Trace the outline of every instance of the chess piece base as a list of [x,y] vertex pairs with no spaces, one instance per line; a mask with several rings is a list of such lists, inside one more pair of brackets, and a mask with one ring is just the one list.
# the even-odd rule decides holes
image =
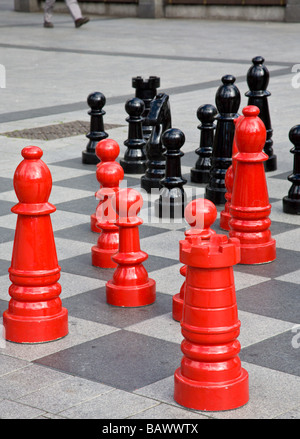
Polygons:
[[291,199],[287,197],[289,196],[285,196],[283,199],[283,212],[291,214],[300,214],[300,199]]
[[226,192],[226,188],[211,188],[207,186],[205,192],[205,198],[208,199],[216,205],[220,205],[225,204],[226,201],[225,196]]
[[18,343],[40,343],[57,340],[67,335],[68,333],[68,310],[64,308],[56,315],[47,317],[43,316],[34,317],[18,316],[11,314],[7,310],[3,314],[3,324],[5,328],[5,338],[6,340]]
[[142,176],[141,179],[141,188],[145,190],[147,193],[151,193],[151,190],[154,189],[160,189],[161,187],[160,181],[163,176],[158,178],[159,179],[149,178],[145,176]]
[[115,255],[118,250],[118,248],[113,250],[109,249],[103,249],[96,247],[98,246],[93,246],[91,252],[92,261],[92,265],[97,267],[104,268],[116,268],[117,264],[112,260],[112,256]]
[[220,228],[224,230],[228,231],[230,230],[229,221],[231,220],[231,216],[228,212],[222,211],[220,214]]
[[113,284],[111,281],[108,281],[106,285],[106,295],[107,303],[111,305],[123,307],[138,307],[142,306],[149,305],[155,302],[156,298],[156,282],[152,279],[148,279],[148,282],[142,285],[132,286],[121,286]]
[[260,264],[272,262],[276,259],[276,242],[273,238],[269,242],[261,244],[249,245],[241,243],[240,246],[241,253],[241,257],[240,264]]
[[186,203],[182,198],[178,199],[179,200],[173,199],[174,198],[170,199],[165,200],[165,199],[160,198],[156,200],[155,201],[154,206],[154,210],[155,216],[161,218],[170,219],[183,218],[184,216],[184,211]]
[[183,376],[179,367],[175,372],[174,379],[174,398],[177,403],[188,408],[197,410],[214,411],[231,410],[245,405],[249,399],[249,380],[247,371],[242,368],[241,371],[241,375],[236,379],[232,381],[209,383],[203,383],[194,381]]
[[100,161],[96,155],[95,152],[82,151],[82,163],[87,164],[98,164]]
[[130,161],[120,160],[120,165],[121,165],[123,169],[125,174],[140,174],[144,173],[146,169],[146,165],[144,161]]
[[269,156],[269,158],[264,162],[264,166],[265,172],[269,172],[277,170],[277,156],[275,155],[271,155],[273,156]]
[[210,174],[209,170],[205,171],[201,170],[199,170],[196,168],[192,168],[190,173],[191,177],[191,181],[197,183],[208,183],[209,181]]
[[182,317],[183,305],[183,301],[180,297],[180,293],[178,293],[174,295],[172,301],[172,315],[173,319],[177,321],[181,321]]
[[93,232],[100,233],[101,230],[96,226],[97,222],[97,219],[95,214],[92,214],[90,217],[91,221],[90,223],[91,227],[91,231]]

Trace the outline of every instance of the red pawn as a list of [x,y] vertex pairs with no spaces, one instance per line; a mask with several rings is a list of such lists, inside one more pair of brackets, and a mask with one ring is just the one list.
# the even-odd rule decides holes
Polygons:
[[119,183],[124,177],[124,169],[116,162],[111,162],[104,162],[97,168],[96,175],[101,187],[97,194],[100,200],[96,212],[96,226],[98,230],[101,231],[96,245],[92,247],[92,265],[103,268],[114,268],[118,265],[112,260],[112,256],[118,251],[119,243],[119,230],[116,224],[116,214],[112,206],[112,198],[119,189]]
[[[115,140],[111,139],[103,139],[96,145],[95,152],[96,156],[98,157],[100,161],[97,165],[97,168],[104,163],[109,162],[115,162],[120,152],[120,149],[118,144]],[[97,220],[96,217],[96,212],[91,215],[91,231],[99,233],[100,231],[96,225]],[[99,199],[99,195],[98,190],[95,194],[95,198]],[[102,186],[100,183],[100,190]]]
[[[225,195],[226,202],[223,210],[220,214],[220,228],[229,231],[230,229],[229,222],[231,218],[230,211],[230,207],[232,195],[233,186],[234,182],[234,175],[236,164],[235,156],[238,152],[236,141],[234,136],[232,151],[232,163],[227,170],[225,177],[225,184],[227,191]],[[237,117],[239,118],[234,119],[235,127],[242,116]]]
[[258,117],[259,109],[255,106],[246,106],[243,111],[244,116],[237,122],[235,134],[238,152],[235,156],[236,164],[233,189],[230,210],[231,219],[229,224],[230,228],[229,236],[240,239],[241,255],[241,264],[258,264],[270,262],[276,259],[276,241],[272,238],[270,229],[271,221],[269,218],[271,211],[271,205],[269,201],[267,185],[265,174],[264,163],[269,157],[262,151],[265,143],[266,135],[266,131],[263,121]]
[[242,368],[239,356],[240,344],[237,338],[240,331],[240,322],[238,318],[233,272],[233,265],[239,262],[240,255],[238,241],[234,239],[229,239],[224,235],[213,235],[209,241],[204,241],[199,238],[191,243],[185,240],[180,242],[180,249],[181,261],[187,265],[186,287],[181,325],[181,329],[184,339],[181,345],[183,356],[180,367],[174,373],[174,398],[177,403],[185,407],[198,410],[216,411],[234,409],[248,403],[249,393],[248,372]]
[[[190,242],[199,236],[204,240],[209,240],[212,235],[216,233],[211,228],[217,217],[217,210],[215,205],[210,200],[200,198],[192,201],[186,206],[184,214],[186,222],[192,227],[185,232],[185,239]],[[174,295],[172,301],[172,316],[175,321],[180,321],[182,317],[182,311],[186,281],[184,281],[181,287],[180,292]],[[185,277],[187,268],[185,264],[180,270],[180,274]]]
[[63,337],[68,334],[68,314],[60,299],[61,287],[58,281],[60,277],[60,266],[58,265],[56,249],[50,215],[57,209],[48,202],[52,187],[52,179],[50,171],[44,162],[40,159],[44,153],[39,147],[29,146],[22,150],[23,161],[18,165],[14,175],[14,187],[19,203],[12,208],[12,212],[18,214],[9,276],[12,283],[8,291],[11,297],[8,310],[3,313],[3,322],[5,330],[5,338],[10,341],[21,343],[34,343],[50,341]]
[[143,263],[148,257],[146,253],[140,250],[139,230],[138,227],[144,222],[137,215],[141,208],[143,203],[143,199],[139,192],[133,189],[122,189],[114,196],[115,204],[115,209],[119,217],[116,223],[119,228],[119,252],[111,258],[118,264],[111,280],[106,283],[106,291],[107,303],[117,306],[128,307],[135,307],[148,305],[154,302],[156,298],[156,285],[155,281],[149,278]]

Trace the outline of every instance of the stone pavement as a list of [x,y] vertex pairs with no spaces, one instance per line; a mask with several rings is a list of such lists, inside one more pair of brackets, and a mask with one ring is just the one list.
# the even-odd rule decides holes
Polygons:
[[[198,121],[196,117],[196,108],[205,103],[214,103],[216,90],[222,76],[229,73],[234,75],[242,97],[241,108],[248,103],[244,94],[247,90],[246,74],[254,56],[263,55],[272,78],[268,88],[272,94],[269,100],[272,121],[274,146],[278,160],[278,172],[289,172],[292,166],[288,133],[292,126],[300,123],[299,94],[300,79],[296,76],[299,69],[299,24],[159,19],[152,20],[93,16],[87,25],[76,30],[69,14],[53,14],[54,29],[42,28],[43,18],[41,13],[18,13],[13,10],[13,0],[3,0],[0,6],[0,62],[2,66],[1,88],[0,127],[1,177],[11,177],[20,160],[20,150],[33,142],[44,149],[44,162],[58,161],[63,146],[63,159],[74,156],[74,147],[79,151],[86,142],[84,134],[89,122],[86,98],[92,91],[100,91],[106,96],[105,123],[115,129],[114,133],[123,151],[122,142],[127,136],[126,114],[124,108],[125,101],[134,94],[131,84],[131,77],[156,75],[161,78],[160,90],[169,93],[172,113],[172,125],[184,131],[188,150],[193,152],[199,140]],[[105,391],[105,386],[75,377],[69,388],[63,373],[54,370],[45,372],[41,365],[28,365],[32,357],[19,355],[17,346],[7,353],[4,346],[0,353],[0,418],[61,418],[41,405],[32,404],[30,392],[48,386],[53,394],[58,391],[63,395],[61,405],[69,398],[70,413],[80,417],[79,403]],[[282,374],[282,386],[290,386],[289,396],[285,395],[285,413],[276,410],[278,391],[271,411],[263,412],[264,401],[260,400],[254,411],[239,417],[299,418],[299,400],[295,400],[293,389],[299,389],[299,377],[295,376],[290,383],[288,374]],[[136,412],[116,411],[108,391],[106,405],[107,417],[138,417],[140,400],[147,409],[146,398],[136,397]],[[172,417],[197,416],[193,413],[180,411],[168,406]],[[14,383],[9,397],[3,402],[8,383]],[[152,418],[160,416],[158,405],[152,412]],[[268,373],[260,379],[268,381]],[[54,128],[54,137],[48,137]],[[270,388],[269,398],[274,397]],[[297,217],[293,224],[300,223]]]

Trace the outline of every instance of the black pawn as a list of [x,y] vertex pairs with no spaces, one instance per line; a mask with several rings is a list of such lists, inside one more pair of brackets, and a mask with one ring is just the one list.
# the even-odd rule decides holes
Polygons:
[[197,111],[197,117],[201,123],[197,127],[200,131],[200,144],[199,148],[195,152],[199,157],[196,163],[194,168],[191,169],[191,181],[198,183],[208,183],[211,166],[211,158],[213,146],[214,132],[215,126],[214,121],[217,114],[217,110],[214,106],[209,104],[206,104],[199,107]]
[[259,116],[265,125],[267,134],[264,148],[264,152],[269,156],[268,160],[264,162],[265,172],[277,170],[277,158],[273,151],[273,143],[272,136],[273,132],[272,128],[268,103],[268,97],[272,94],[267,89],[269,82],[269,72],[267,68],[264,64],[264,57],[258,56],[252,59],[253,66],[250,67],[247,74],[247,83],[250,90],[244,94],[248,97],[248,105],[256,105],[260,110]]
[[225,184],[225,178],[226,172],[232,162],[232,148],[235,130],[234,119],[238,117],[238,111],[241,99],[239,90],[234,83],[236,78],[232,75],[226,75],[222,77],[222,84],[218,89],[216,95],[216,105],[219,113],[216,117],[217,122],[211,159],[211,168],[209,178],[209,182],[206,188],[205,197],[211,201],[216,205],[225,204],[226,201],[225,196],[227,190]]
[[289,136],[289,140],[293,143],[294,147],[289,151],[294,155],[293,172],[292,174],[288,176],[288,180],[293,183],[287,195],[283,199],[283,212],[291,214],[300,214],[300,125],[297,125],[290,129]]
[[186,195],[182,186],[188,182],[181,176],[181,158],[184,154],[180,150],[185,141],[185,134],[180,130],[175,128],[171,128],[162,133],[162,142],[166,149],[164,153],[166,159],[165,176],[161,181],[161,188],[159,194],[159,198],[155,202],[155,215],[161,218],[166,218],[170,219],[177,218],[183,218],[186,201]]
[[140,174],[145,172],[146,166],[146,157],[144,149],[146,143],[143,137],[142,126],[143,119],[142,114],[145,107],[144,102],[138,98],[128,99],[125,105],[125,109],[129,116],[125,119],[129,123],[128,128],[128,138],[123,144],[128,147],[124,155],[124,159],[119,160],[125,174]]
[[95,149],[98,142],[108,137],[108,134],[104,130],[104,126],[103,117],[105,113],[102,109],[106,103],[106,99],[104,95],[100,92],[94,92],[89,95],[87,99],[87,103],[91,109],[88,113],[91,117],[90,122],[90,132],[86,136],[89,140],[85,151],[82,152],[82,163],[87,164],[95,164],[99,163],[99,159],[95,153]]
[[165,149],[162,144],[162,133],[171,127],[171,114],[169,100],[169,96],[164,93],[160,93],[151,101],[148,116],[148,122],[152,129],[151,135],[147,142],[145,152],[146,150],[147,163],[146,161],[147,168],[145,174],[141,178],[141,187],[146,190],[147,193],[151,193],[152,188],[161,188],[161,181],[165,174],[165,160],[164,153]]
[[147,122],[147,118],[151,102],[155,97],[157,93],[157,90],[160,86],[160,78],[156,76],[150,76],[147,80],[140,76],[136,76],[138,77],[132,78],[132,87],[136,89],[135,93],[135,97],[142,99],[145,105],[145,108],[142,116],[144,119],[142,126],[144,139],[147,141],[151,135],[152,127]]

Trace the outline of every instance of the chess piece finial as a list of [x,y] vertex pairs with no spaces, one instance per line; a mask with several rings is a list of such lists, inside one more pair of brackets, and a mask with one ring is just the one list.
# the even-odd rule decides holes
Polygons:
[[239,90],[235,84],[236,78],[232,75],[226,75],[222,77],[222,84],[218,89],[216,95],[216,105],[219,113],[216,117],[217,122],[211,159],[211,166],[208,185],[206,186],[205,197],[210,200],[215,204],[225,204],[225,192],[226,194],[225,178],[226,172],[232,162],[232,150],[235,128],[234,121],[238,116],[238,111],[241,99]]
[[211,166],[211,159],[213,144],[215,126],[214,121],[217,114],[217,110],[214,106],[209,104],[206,104],[199,107],[197,111],[197,117],[201,123],[197,126],[201,133],[200,136],[200,144],[199,148],[195,152],[199,157],[196,163],[194,168],[191,169],[191,181],[198,183],[208,183],[209,179],[209,175]]
[[41,159],[43,152],[39,147],[29,146],[22,150],[23,161],[17,167],[14,176],[14,187],[19,202],[12,208],[12,212],[18,214],[9,276],[12,283],[8,291],[11,297],[8,310],[3,313],[3,321],[6,339],[18,343],[38,343],[55,340],[68,334],[68,312],[63,306],[60,298],[61,286],[58,282],[60,274],[50,214],[56,210],[55,206],[48,202],[52,187],[52,179],[50,171],[46,164]]
[[262,56],[257,56],[252,59],[253,64],[249,69],[247,73],[247,83],[250,90],[244,94],[248,97],[248,105],[252,105],[257,106],[260,110],[259,116],[262,120],[266,128],[266,139],[264,147],[264,152],[268,155],[268,159],[264,164],[266,172],[277,170],[277,157],[273,151],[273,139],[272,141],[273,130],[271,124],[270,112],[269,110],[268,99],[271,94],[267,89],[269,82],[269,77],[270,75],[268,70],[264,63],[265,61]]
[[91,110],[87,113],[91,116],[90,123],[90,132],[86,136],[89,140],[85,151],[82,152],[82,163],[87,164],[97,164],[99,160],[95,153],[95,149],[98,142],[108,137],[108,134],[104,131],[104,127],[103,116],[106,114],[103,108],[106,102],[105,96],[100,92],[95,92],[88,95],[87,102]]
[[289,190],[288,195],[283,198],[283,212],[291,214],[300,214],[300,125],[296,125],[290,129],[289,134],[289,139],[294,146],[290,151],[294,155],[293,166],[293,172],[288,176],[288,180],[292,183],[292,185]]
[[142,127],[142,123],[144,119],[142,116],[145,106],[144,101],[138,98],[131,99],[128,99],[125,104],[125,110],[129,116],[125,119],[128,123],[128,137],[124,144],[127,148],[124,155],[124,158],[119,161],[124,170],[125,174],[140,174],[144,172],[146,168],[146,157],[144,149],[146,143],[143,137]]
[[188,181],[181,176],[181,158],[184,154],[181,149],[185,142],[185,135],[180,129],[170,128],[163,133],[162,138],[162,143],[166,149],[164,153],[166,159],[165,172],[165,176],[161,181],[161,186],[159,199],[155,201],[155,215],[161,218],[166,218],[170,219],[177,218],[183,218],[186,201],[186,195],[182,186]]
[[95,150],[95,152],[99,160],[98,166],[101,162],[115,161],[119,155],[120,151],[120,149],[119,145],[115,140],[111,139],[104,139],[97,143]]

